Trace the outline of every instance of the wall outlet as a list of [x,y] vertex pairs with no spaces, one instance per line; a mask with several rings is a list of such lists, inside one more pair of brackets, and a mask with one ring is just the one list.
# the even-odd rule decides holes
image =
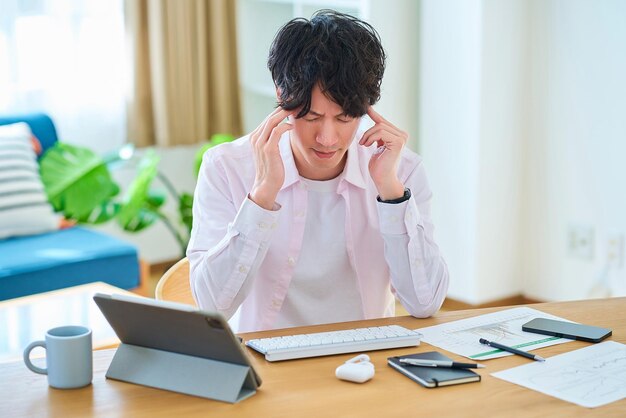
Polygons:
[[594,231],[592,226],[570,225],[568,232],[568,239],[567,244],[570,257],[585,260],[592,260],[594,255]]
[[612,268],[619,269],[623,268],[624,264],[624,234],[620,233],[610,233],[607,238],[606,248],[607,254],[607,260],[608,266]]

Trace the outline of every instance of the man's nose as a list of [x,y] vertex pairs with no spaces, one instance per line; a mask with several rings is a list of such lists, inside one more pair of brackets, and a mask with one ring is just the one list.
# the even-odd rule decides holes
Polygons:
[[325,147],[331,147],[338,142],[338,136],[336,131],[332,125],[332,123],[324,123],[321,128],[316,137],[316,141],[321,145]]

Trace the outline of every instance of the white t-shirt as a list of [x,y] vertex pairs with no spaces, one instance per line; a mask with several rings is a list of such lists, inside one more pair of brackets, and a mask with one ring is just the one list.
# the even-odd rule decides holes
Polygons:
[[307,189],[307,210],[304,237],[301,250],[287,294],[275,324],[275,328],[280,328],[364,319],[361,298],[358,288],[356,273],[351,265],[346,246],[345,227],[345,201],[336,191],[342,176],[326,181],[317,181],[301,178]]

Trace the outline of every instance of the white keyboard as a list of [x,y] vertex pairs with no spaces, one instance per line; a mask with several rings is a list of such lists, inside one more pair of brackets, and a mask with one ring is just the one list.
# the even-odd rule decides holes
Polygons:
[[397,325],[390,325],[378,327],[363,328],[306,334],[301,334],[277,337],[248,340],[246,345],[263,354],[268,361],[276,361],[357,352],[404,347],[419,346],[421,334]]

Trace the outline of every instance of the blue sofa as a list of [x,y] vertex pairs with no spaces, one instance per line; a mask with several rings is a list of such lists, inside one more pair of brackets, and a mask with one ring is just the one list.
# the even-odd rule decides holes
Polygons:
[[[137,248],[132,245],[107,235],[82,227],[74,227],[67,229],[37,235],[11,238],[0,240],[0,300],[7,299],[94,282],[101,281],[125,289],[137,288],[140,284],[140,272]],[[45,114],[8,115],[0,115],[0,125],[22,122],[26,122],[40,142],[44,151],[50,147],[58,140],[55,127],[51,119]]]

